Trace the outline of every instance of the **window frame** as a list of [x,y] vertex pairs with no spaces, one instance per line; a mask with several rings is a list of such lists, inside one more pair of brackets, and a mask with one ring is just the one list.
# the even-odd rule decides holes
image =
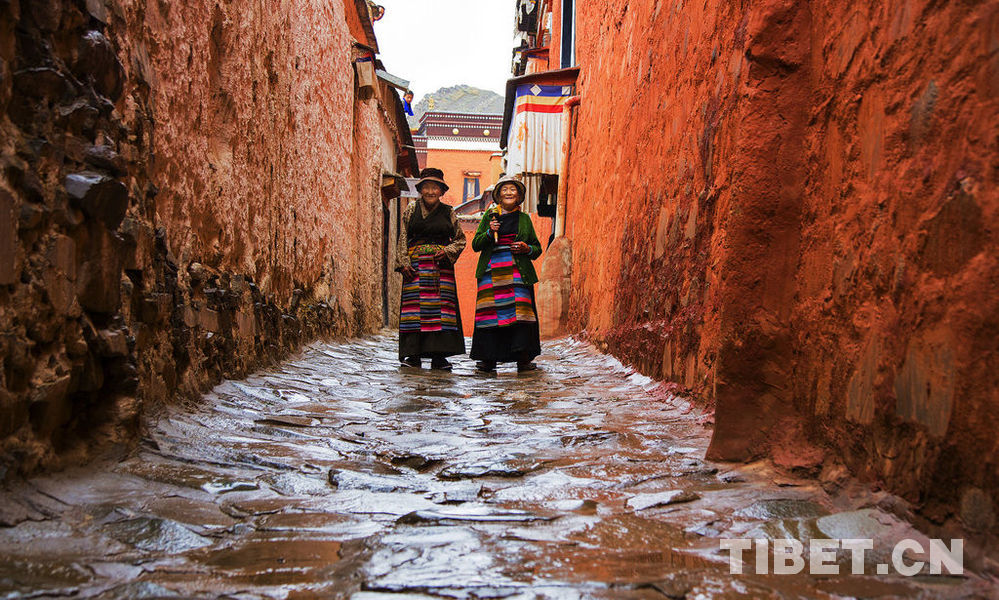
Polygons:
[[560,52],[560,68],[564,68],[576,67],[576,55],[575,51],[576,41],[576,7],[575,0],[562,0],[561,9],[561,29]]
[[[474,199],[480,195],[480,177],[471,177],[466,175],[464,176],[463,193],[463,203]],[[475,193],[469,196],[469,183],[473,181],[475,184]]]

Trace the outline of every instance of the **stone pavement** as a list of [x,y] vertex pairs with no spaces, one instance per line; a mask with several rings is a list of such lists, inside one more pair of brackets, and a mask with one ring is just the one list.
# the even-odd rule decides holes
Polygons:
[[546,342],[538,373],[481,375],[462,357],[451,374],[398,366],[394,336],[386,334],[348,342],[312,344],[298,357],[243,381],[225,381],[199,401],[179,403],[149,417],[140,446],[128,456],[33,480],[4,492],[1,535],[0,597],[198,598],[576,598],[987,597],[996,590],[977,576],[730,575],[720,537],[770,538],[859,537],[875,539],[869,572],[898,538],[922,536],[890,511],[891,497],[868,493],[830,497],[812,482],[779,477],[762,464],[740,466],[707,464],[702,458],[711,433],[699,411],[681,399],[658,393],[654,383],[579,341]]

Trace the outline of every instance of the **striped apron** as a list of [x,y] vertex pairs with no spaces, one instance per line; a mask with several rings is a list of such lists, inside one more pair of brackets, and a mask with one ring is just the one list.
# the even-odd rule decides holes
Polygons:
[[518,323],[533,323],[537,320],[529,286],[525,285],[511,251],[511,244],[515,241],[516,233],[510,233],[499,236],[491,254],[487,269],[478,283],[475,318],[475,328],[492,328],[508,326]]
[[449,265],[443,266],[433,259],[434,254],[445,247],[437,244],[416,244],[408,248],[410,260],[417,274],[413,280],[403,284],[400,323],[400,332],[425,332],[458,331],[457,312],[458,300],[453,266]]

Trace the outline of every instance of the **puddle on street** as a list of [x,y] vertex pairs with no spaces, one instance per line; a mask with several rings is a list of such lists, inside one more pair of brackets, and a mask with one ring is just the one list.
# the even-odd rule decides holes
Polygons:
[[895,517],[858,502],[840,509],[814,484],[779,487],[766,466],[715,465],[702,460],[711,434],[685,402],[672,403],[649,395],[649,381],[573,339],[546,342],[539,373],[476,375],[471,360],[459,357],[451,374],[397,366],[393,334],[340,343],[315,343],[287,362],[242,381],[225,381],[197,402],[169,406],[145,425],[146,436],[132,455],[114,464],[100,463],[26,482],[8,496],[23,506],[21,521],[1,530],[0,598],[49,595],[85,598],[192,597],[289,598],[470,598],[956,598],[986,597],[995,590],[978,577],[785,576],[731,575],[718,540],[729,537],[871,536],[883,544],[917,532]]

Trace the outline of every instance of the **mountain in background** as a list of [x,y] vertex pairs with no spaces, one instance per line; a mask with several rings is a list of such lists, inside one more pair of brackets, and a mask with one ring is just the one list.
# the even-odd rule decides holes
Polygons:
[[[504,110],[504,97],[494,92],[465,85],[459,85],[451,87],[446,87],[426,95],[413,107],[415,116],[409,118],[410,128],[417,128],[423,114],[429,110],[481,114],[502,114]],[[431,109],[431,99],[434,103]]]

